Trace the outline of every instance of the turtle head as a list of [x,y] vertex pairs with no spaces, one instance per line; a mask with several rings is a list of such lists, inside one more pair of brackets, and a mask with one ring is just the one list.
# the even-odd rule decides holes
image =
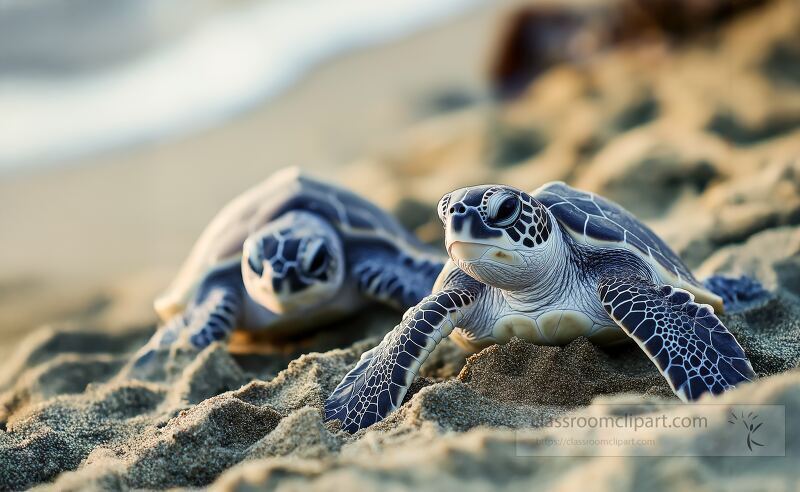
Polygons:
[[312,307],[332,299],[339,291],[344,279],[345,259],[340,236],[328,222],[314,214],[303,212],[290,212],[252,234],[244,243],[241,267],[245,287],[249,296],[275,313],[284,313]]
[[519,290],[530,284],[531,277],[551,255],[549,240],[553,227],[549,211],[542,204],[526,193],[511,187],[499,185],[484,185],[459,189],[444,196],[439,202],[438,211],[445,228],[445,241],[448,254],[461,269],[478,281],[506,290]]

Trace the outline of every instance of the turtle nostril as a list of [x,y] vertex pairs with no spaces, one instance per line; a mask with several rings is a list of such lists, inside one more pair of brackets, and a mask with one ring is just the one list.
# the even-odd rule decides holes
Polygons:
[[466,211],[466,207],[462,204],[460,203],[455,205],[450,208],[450,213],[463,213]]

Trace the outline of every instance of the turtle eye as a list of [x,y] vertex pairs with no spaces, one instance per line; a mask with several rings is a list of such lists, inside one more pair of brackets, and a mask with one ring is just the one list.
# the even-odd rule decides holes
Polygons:
[[490,200],[488,214],[490,219],[494,225],[502,227],[508,226],[514,223],[519,216],[521,209],[521,204],[519,198],[513,195],[506,194],[497,197],[499,199]]
[[325,273],[329,265],[330,255],[327,247],[322,241],[318,241],[312,244],[304,258],[302,266],[306,274],[315,277],[319,277]]

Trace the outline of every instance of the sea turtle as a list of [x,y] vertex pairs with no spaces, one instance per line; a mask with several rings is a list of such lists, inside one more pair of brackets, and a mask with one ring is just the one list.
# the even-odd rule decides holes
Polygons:
[[295,167],[280,172],[237,197],[221,210],[201,235],[171,286],[155,302],[155,308],[164,324],[135,358],[134,367],[146,364],[157,348],[171,345],[182,332],[187,333],[192,345],[198,349],[225,338],[235,327],[280,336],[298,333],[355,312],[371,302],[380,302],[402,310],[414,305],[429,293],[446,258],[418,240],[388,214],[368,201],[350,192],[301,174]]
[[[655,364],[678,397],[687,402],[707,393],[720,393],[741,382],[755,379],[754,371],[741,346],[714,314],[723,310],[723,299],[699,283],[677,255],[657,236],[622,206],[594,194],[574,189],[561,182],[551,182],[529,194],[508,186],[488,185],[463,188],[443,196],[437,209],[445,228],[445,243],[450,258],[433,287],[433,293],[405,313],[400,324],[387,334],[378,346],[366,352],[324,403],[326,420],[339,419],[350,433],[380,420],[400,405],[421,364],[441,340],[449,335],[460,345],[472,350],[494,343],[503,343],[515,336],[540,344],[562,345],[582,335],[601,345],[632,338]],[[721,286],[734,295],[739,285],[735,279],[717,279]],[[750,295],[761,286],[741,283],[742,294]]]

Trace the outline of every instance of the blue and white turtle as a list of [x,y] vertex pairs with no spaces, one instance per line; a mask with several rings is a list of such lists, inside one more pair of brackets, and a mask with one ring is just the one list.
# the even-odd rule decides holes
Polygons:
[[[462,346],[473,350],[493,343],[503,343],[515,336],[540,344],[561,345],[583,335],[600,345],[632,338],[652,360],[678,397],[687,402],[707,393],[720,393],[756,376],[741,346],[715,315],[723,309],[723,299],[700,284],[674,252],[660,238],[622,207],[594,194],[577,190],[555,181],[529,194],[507,186],[489,185],[459,189],[442,197],[438,210],[445,227],[446,246],[450,259],[433,288],[434,293],[406,312],[402,320],[376,347],[366,352],[325,402],[326,419],[339,419],[350,433],[380,420],[400,405],[421,364],[444,337],[450,336]],[[735,293],[738,281],[718,279],[721,286]],[[743,295],[761,286],[743,283]]]
[[195,348],[202,348],[217,340],[223,340],[235,327],[281,336],[316,327],[355,312],[374,301],[402,309],[412,306],[431,292],[432,286],[446,259],[419,241],[387,213],[355,194],[303,175],[297,169],[291,168],[280,172],[239,196],[222,209],[202,233],[176,278],[164,294],[155,301],[155,309],[165,323],[137,356],[134,366],[145,364],[157,348],[171,345],[184,331]]

